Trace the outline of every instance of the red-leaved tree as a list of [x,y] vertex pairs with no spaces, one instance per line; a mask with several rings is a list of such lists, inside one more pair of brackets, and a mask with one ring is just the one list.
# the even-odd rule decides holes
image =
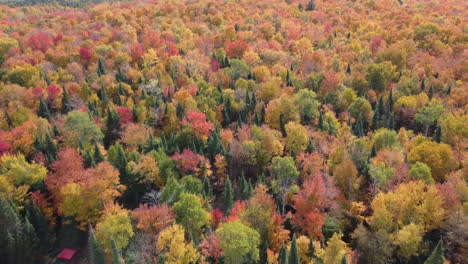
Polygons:
[[191,126],[198,137],[202,139],[207,139],[214,127],[213,123],[210,122],[206,120],[206,114],[195,111],[191,110],[193,111],[189,111],[186,115],[186,119],[182,121],[182,124],[185,124]]
[[32,48],[33,50],[37,50],[41,51],[45,53],[49,48],[53,46],[54,42],[53,43],[53,38],[46,33],[42,32],[31,35],[27,41],[28,46]]

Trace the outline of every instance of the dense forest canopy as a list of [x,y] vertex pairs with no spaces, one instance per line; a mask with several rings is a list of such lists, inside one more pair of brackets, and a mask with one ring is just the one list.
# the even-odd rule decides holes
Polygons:
[[468,153],[467,18],[468,2],[453,0],[438,1],[390,0],[227,0],[45,1],[13,1],[0,6],[0,264],[52,263],[64,248],[77,250],[75,263],[227,263],[316,264],[367,263],[463,263],[468,257]]

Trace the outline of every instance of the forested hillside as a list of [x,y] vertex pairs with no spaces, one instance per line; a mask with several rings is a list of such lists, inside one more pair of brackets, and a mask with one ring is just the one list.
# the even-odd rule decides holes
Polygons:
[[76,250],[75,263],[151,263],[186,264],[193,263],[350,264],[423,263],[427,264],[464,263],[468,257],[468,117],[467,2],[454,0],[415,1],[411,0],[223,0],[140,0],[125,2],[59,1],[49,4],[0,5],[0,264],[57,263],[57,255],[65,248]]

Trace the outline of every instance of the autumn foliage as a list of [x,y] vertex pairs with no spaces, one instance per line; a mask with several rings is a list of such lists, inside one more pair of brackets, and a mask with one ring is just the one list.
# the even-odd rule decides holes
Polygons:
[[0,262],[10,264],[46,263],[64,248],[80,249],[73,263],[211,263],[326,264],[349,263],[464,263],[468,254],[466,224],[468,145],[468,81],[466,72],[467,8],[463,1],[412,0],[346,1],[292,0],[195,1],[18,0],[0,3]]

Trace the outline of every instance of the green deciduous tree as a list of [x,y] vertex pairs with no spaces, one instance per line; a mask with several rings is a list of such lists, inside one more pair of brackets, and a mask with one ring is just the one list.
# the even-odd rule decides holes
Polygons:
[[103,138],[103,134],[99,128],[90,117],[87,113],[78,111],[70,111],[65,118],[64,126],[66,143],[72,146],[78,146],[80,143],[85,144],[90,144],[93,142],[101,142]]
[[229,264],[255,263],[259,258],[260,235],[253,229],[243,224],[239,221],[235,221],[233,222],[224,223],[216,232],[216,234],[220,241],[220,245],[223,251],[224,263]]
[[306,149],[308,142],[309,142],[307,134],[307,129],[303,126],[299,124],[293,122],[289,122],[285,127],[286,131],[286,148],[292,153],[298,154]]
[[414,180],[422,180],[426,182],[428,184],[434,184],[434,180],[432,177],[430,167],[429,167],[425,164],[421,162],[416,162],[416,163],[412,165],[410,170],[409,173],[410,178]]
[[392,259],[393,251],[394,247],[391,242],[390,234],[383,230],[382,229],[375,232],[369,231],[364,225],[360,224],[351,235],[353,240],[360,255],[360,259],[363,263],[374,264],[384,264],[391,263]]
[[405,262],[409,261],[412,256],[417,256],[419,253],[424,233],[422,227],[413,223],[408,224],[410,225],[403,226],[400,230],[396,232],[396,235],[394,239],[394,243],[397,247],[397,255]]
[[387,84],[395,78],[396,74],[396,66],[390,62],[386,61],[381,63],[375,64],[371,64],[367,70],[366,78],[369,83],[369,88],[380,92],[384,91]]
[[203,226],[207,225],[209,220],[208,217],[208,213],[203,209],[202,205],[201,198],[193,194],[189,193],[182,193],[180,196],[178,201],[173,205],[173,209],[176,214],[176,222],[184,227],[184,229],[192,235],[195,239],[199,239],[201,235]]
[[112,254],[113,247],[111,243],[112,239],[116,245],[114,247],[119,250],[126,248],[128,244],[130,239],[134,234],[129,213],[127,210],[123,209],[117,205],[109,205],[106,209],[102,217],[100,222],[96,225],[96,236],[101,246],[108,255]]
[[428,134],[429,128],[441,117],[445,110],[442,106],[438,105],[427,105],[422,108],[416,113],[415,117],[415,121],[423,126],[425,135],[426,137]]
[[272,161],[272,172],[275,177],[278,188],[278,192],[280,193],[281,197],[282,204],[282,208],[281,212],[284,214],[284,210],[286,199],[287,191],[291,184],[295,183],[299,175],[299,172],[296,167],[293,158],[289,157],[274,157]]

